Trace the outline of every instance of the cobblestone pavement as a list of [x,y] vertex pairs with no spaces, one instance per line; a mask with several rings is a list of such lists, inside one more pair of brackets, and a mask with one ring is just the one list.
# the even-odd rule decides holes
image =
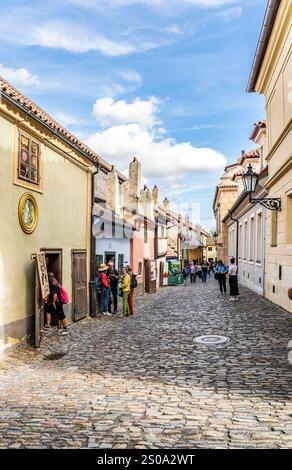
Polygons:
[[[288,343],[292,336],[292,316],[248,290],[241,288],[240,302],[236,303],[219,294],[217,283],[212,279],[205,285],[169,287],[157,293],[137,300],[136,315],[132,318],[103,318],[87,319],[72,326],[68,338],[49,333],[38,352],[30,348],[9,352],[0,365],[0,447],[51,448],[85,447],[92,448],[264,448],[292,447],[292,366],[288,361]],[[195,343],[194,338],[204,334],[222,334],[230,337],[230,342],[219,346],[206,346]],[[66,354],[56,360],[48,360],[52,353]]]

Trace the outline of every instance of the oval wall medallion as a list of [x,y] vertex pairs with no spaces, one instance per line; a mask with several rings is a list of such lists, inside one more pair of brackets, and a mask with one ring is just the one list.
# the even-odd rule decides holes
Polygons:
[[35,229],[37,225],[38,219],[38,209],[36,201],[33,195],[29,193],[24,193],[19,202],[18,208],[18,212],[19,222],[22,229],[26,234],[31,234]]

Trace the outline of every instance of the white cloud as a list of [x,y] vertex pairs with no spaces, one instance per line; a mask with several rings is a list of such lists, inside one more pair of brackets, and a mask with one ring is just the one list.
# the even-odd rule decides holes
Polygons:
[[103,126],[111,126],[117,124],[122,124],[137,123],[144,128],[151,128],[159,122],[157,120],[158,106],[159,101],[154,96],[148,100],[141,100],[137,98],[132,102],[128,104],[125,100],[115,101],[109,97],[96,100],[93,110],[93,114],[97,121],[99,123]]
[[27,45],[35,45],[57,49],[63,49],[75,53],[84,53],[92,51],[97,51],[105,55],[112,56],[121,56],[135,53],[148,51],[164,45],[168,45],[170,41],[150,41],[142,39],[134,38],[128,41],[122,41],[118,39],[112,40],[101,34],[97,34],[93,31],[89,31],[75,25],[61,22],[51,22],[34,27],[27,36],[17,37],[16,40]]
[[119,76],[124,80],[127,82],[134,83],[138,85],[142,85],[143,81],[141,75],[137,72],[134,70],[120,70],[119,72]]
[[31,87],[35,86],[38,87],[39,85],[39,78],[35,75],[31,74],[27,69],[23,68],[16,69],[12,68],[6,67],[0,63],[0,74],[2,77],[16,86],[20,86]]
[[240,7],[235,7],[224,10],[219,14],[224,18],[225,21],[230,22],[235,20],[241,17],[243,11],[242,7],[238,6]]
[[112,162],[118,167],[124,170],[126,165],[125,164],[131,156],[136,156],[140,159],[145,177],[152,177],[157,179],[166,181],[173,177],[180,178],[185,177],[189,179],[193,176],[193,172],[202,171],[213,171],[221,169],[226,165],[226,159],[221,153],[209,148],[197,148],[193,146],[188,142],[179,143],[173,139],[163,138],[157,139],[151,130],[141,127],[138,123],[117,125],[95,134],[89,138],[88,144],[105,158]]

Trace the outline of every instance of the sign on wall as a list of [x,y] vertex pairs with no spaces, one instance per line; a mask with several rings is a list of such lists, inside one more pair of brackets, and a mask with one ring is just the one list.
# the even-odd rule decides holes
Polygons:
[[36,254],[36,255],[38,270],[39,277],[42,295],[43,299],[47,297],[49,295],[50,291],[47,269],[46,263],[45,254],[44,252],[40,252]]

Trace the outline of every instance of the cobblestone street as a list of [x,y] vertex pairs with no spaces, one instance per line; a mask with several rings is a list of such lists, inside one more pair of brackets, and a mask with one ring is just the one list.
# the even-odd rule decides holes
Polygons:
[[[0,446],[18,448],[135,448],[287,448],[292,446],[292,366],[288,361],[288,344],[292,337],[292,316],[248,290],[241,287],[240,302],[232,302],[225,296],[221,296],[216,281],[208,279],[208,283],[166,288],[155,294],[138,299],[134,318],[103,318],[87,319],[72,326],[68,337],[61,337],[53,333],[46,336],[38,352],[30,348],[8,352],[0,366]],[[197,344],[194,338],[205,334],[218,334],[228,336],[231,341],[219,346],[208,346]],[[66,353],[57,360],[48,360],[51,353]]]

